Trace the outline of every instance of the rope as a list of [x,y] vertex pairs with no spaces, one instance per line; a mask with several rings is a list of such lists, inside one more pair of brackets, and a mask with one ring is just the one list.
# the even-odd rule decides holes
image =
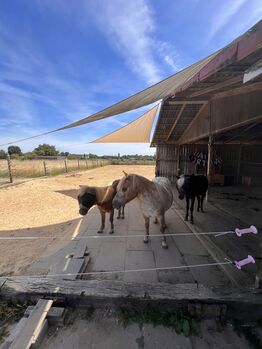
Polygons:
[[[86,239],[95,239],[116,238],[133,238],[142,237],[142,239],[145,235],[138,234],[126,235],[115,235],[111,234],[113,235],[97,235],[81,236],[74,238],[68,239],[63,237],[57,236],[36,236],[14,237],[0,237],[0,240],[41,240],[48,239],[68,241],[76,241]],[[152,237],[161,237],[166,236],[164,237],[172,236],[176,237],[187,236],[192,236],[192,237],[200,235],[211,235],[218,236],[228,234],[232,234],[235,232],[231,231],[227,231],[229,232],[208,232],[193,234],[195,233],[180,233],[174,234],[170,233],[166,234],[159,234],[149,235],[150,239]]]
[[53,278],[71,276],[82,276],[106,274],[125,273],[144,272],[153,271],[174,270],[180,269],[195,268],[207,267],[211,266],[226,265],[231,264],[234,262],[228,260],[224,262],[209,263],[205,264],[183,265],[182,266],[164,267],[149,268],[141,269],[130,269],[126,270],[110,271],[101,271],[91,272],[75,273],[71,273],[40,275],[27,275],[5,276],[7,277],[1,276],[0,279],[20,279],[26,278],[24,279],[33,278],[31,279],[38,278]]

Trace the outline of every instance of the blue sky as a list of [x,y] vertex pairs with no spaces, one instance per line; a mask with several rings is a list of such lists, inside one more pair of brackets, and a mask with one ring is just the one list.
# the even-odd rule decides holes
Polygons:
[[[85,117],[117,102],[182,69],[224,46],[257,22],[262,16],[262,0],[129,0],[11,0],[0,0],[0,144],[51,130]],[[144,144],[88,144],[86,143],[129,122],[144,113],[147,107],[135,111],[18,144],[23,151],[30,151],[40,143],[49,143],[55,145],[61,151],[69,151],[73,153],[122,154],[127,153],[152,154],[155,150]]]

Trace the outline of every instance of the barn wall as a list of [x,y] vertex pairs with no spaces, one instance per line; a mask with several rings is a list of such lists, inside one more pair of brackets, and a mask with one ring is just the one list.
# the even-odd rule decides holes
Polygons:
[[[262,145],[241,145],[237,144],[233,145],[227,144],[220,145],[214,145],[214,151],[218,156],[222,158],[223,162],[221,166],[221,172],[219,172],[225,176],[225,185],[234,185],[238,184],[251,185],[262,185]],[[207,153],[207,145],[195,144],[179,146],[174,145],[157,145],[156,175],[168,177],[171,181],[175,182],[177,174],[184,174],[201,173],[206,174],[206,166],[197,170],[196,165],[188,157],[196,152]],[[180,161],[179,166],[177,165],[178,155],[178,149],[180,149]]]
[[212,99],[212,111],[211,126],[210,123],[210,103],[207,104],[199,116],[200,117],[194,119],[188,128],[179,140],[180,144],[192,142],[209,136],[210,131],[214,134],[231,127],[236,127],[241,123],[247,123],[253,121],[262,116],[261,90],[260,90],[238,95]]
[[177,173],[177,163],[178,151],[178,147],[174,145],[159,145],[157,146],[156,157],[156,176],[163,176],[168,178],[172,181],[175,181]]

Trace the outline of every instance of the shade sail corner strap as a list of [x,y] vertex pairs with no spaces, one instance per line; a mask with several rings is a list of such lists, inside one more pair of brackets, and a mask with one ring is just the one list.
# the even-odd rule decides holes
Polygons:
[[92,143],[150,143],[150,137],[151,131],[160,103],[159,103],[151,109],[136,119],[128,124],[110,133],[91,142]]

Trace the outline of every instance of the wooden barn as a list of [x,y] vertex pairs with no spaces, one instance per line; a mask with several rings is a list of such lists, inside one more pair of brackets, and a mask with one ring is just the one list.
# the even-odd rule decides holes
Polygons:
[[262,185],[262,46],[262,21],[261,21],[241,37],[220,51],[192,77],[177,88],[175,94],[163,100],[151,145],[156,147],[157,151],[156,175],[169,177],[173,181],[178,174],[207,173],[211,182],[228,185],[236,184],[253,185]]

